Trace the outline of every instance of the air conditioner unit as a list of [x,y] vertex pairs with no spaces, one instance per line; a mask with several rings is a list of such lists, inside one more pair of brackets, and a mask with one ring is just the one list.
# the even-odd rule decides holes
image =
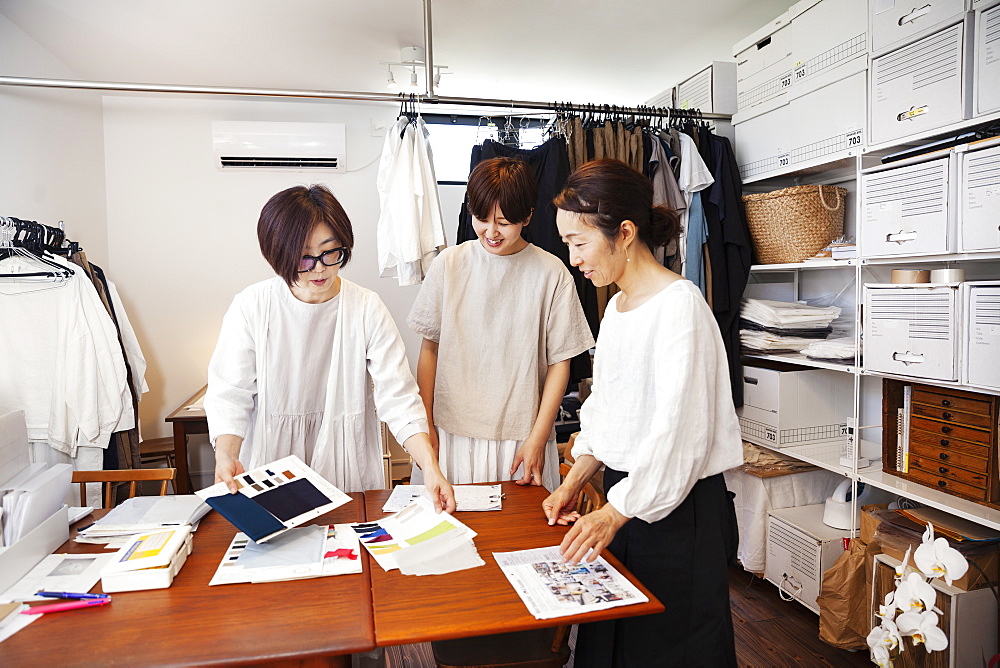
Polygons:
[[213,121],[212,126],[213,149],[217,168],[224,170],[235,169],[296,170],[302,171],[323,170],[344,173],[345,169],[345,125],[340,123],[256,122],[232,121]]

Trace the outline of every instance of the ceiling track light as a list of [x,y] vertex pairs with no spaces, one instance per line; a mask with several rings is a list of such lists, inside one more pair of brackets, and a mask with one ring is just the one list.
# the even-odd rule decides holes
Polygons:
[[[400,67],[409,69],[409,84],[403,87],[414,92],[421,90],[420,81],[418,74],[418,68],[425,68],[424,49],[418,46],[404,47],[400,53],[401,61],[381,61],[387,68],[387,75],[386,86],[390,89],[397,89],[400,85],[396,82],[393,72],[393,67]],[[439,65],[433,65],[434,74],[430,79],[435,87],[441,84],[442,74],[447,74],[451,72],[441,72],[449,66]]]

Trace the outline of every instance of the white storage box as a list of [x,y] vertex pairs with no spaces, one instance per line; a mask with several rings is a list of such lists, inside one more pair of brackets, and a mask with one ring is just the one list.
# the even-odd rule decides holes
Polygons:
[[871,63],[870,126],[870,137],[873,144],[889,142],[961,121],[971,116],[971,49],[966,49],[965,40],[971,28],[971,14],[969,19],[926,37],[914,43],[873,59]]
[[[793,90],[788,107],[788,117],[793,120],[789,128],[790,164],[793,168],[815,164],[837,158],[860,154],[865,139],[867,80],[866,72],[862,70],[850,76],[800,96]],[[865,64],[863,59],[855,62]],[[837,74],[836,70],[827,74]]]
[[736,140],[735,151],[741,179],[747,181],[787,171],[791,163],[790,146],[790,128],[792,124],[788,105],[784,105],[734,126]]
[[742,435],[745,440],[774,449],[808,444],[839,443],[845,439],[847,418],[853,414],[853,377],[849,374],[832,370],[810,369],[795,365],[761,360],[755,360],[743,367],[744,406],[737,409]]
[[964,359],[965,375],[963,380],[967,384],[996,392],[1000,391],[1000,280],[964,283],[966,300],[965,311],[967,315],[966,329],[967,333]]
[[872,43],[871,49],[873,53],[880,53],[924,36],[959,17],[965,10],[965,0],[922,0],[918,2],[897,2],[893,0],[871,0],[869,5],[871,17]]
[[703,112],[730,114],[736,113],[736,63],[727,61],[713,61],[709,66],[677,85],[675,94],[676,106],[682,109],[699,109]]
[[[782,104],[791,85],[792,55],[792,36],[788,28],[789,16],[786,12],[744,40],[734,46],[734,55],[737,66],[737,116],[732,120],[737,123]],[[752,109],[766,102],[770,104],[757,110]]]
[[[974,112],[977,116],[1000,110],[1000,3],[991,8],[976,12],[974,68]],[[988,3],[982,2],[984,7]]]
[[[971,251],[1000,250],[1000,145],[989,148],[957,154],[961,164],[961,178],[959,188],[961,204],[961,250],[967,252]],[[1000,36],[1000,13],[998,13],[997,32]],[[994,87],[1000,91],[1000,79],[996,79]],[[998,48],[998,62],[1000,62],[1000,48]]]
[[168,588],[191,552],[193,544],[190,525],[180,525],[169,529],[165,528],[136,535],[114,555],[110,563],[101,570],[102,587],[105,593]]
[[823,573],[830,568],[844,550],[844,538],[850,538],[850,532],[831,528],[822,523],[824,504],[811,505],[772,510],[768,512],[767,551],[765,566],[765,578],[774,584],[788,597],[793,598],[818,614],[819,608],[816,601],[822,586]]
[[921,378],[955,381],[958,376],[958,324],[960,320],[960,301],[957,296],[957,285],[914,284],[910,285],[866,285],[864,319],[864,363],[867,370]]
[[951,203],[953,165],[949,155],[931,160],[919,159],[905,162],[902,167],[891,165],[876,168],[862,175],[862,214],[861,251],[865,257],[878,257],[903,255],[943,254],[952,250],[954,208]]
[[[867,0],[801,0],[789,9],[793,59],[792,84],[790,94],[794,97],[819,88],[856,72],[866,70],[868,49],[867,28]],[[847,63],[853,63],[849,71],[839,72]]]

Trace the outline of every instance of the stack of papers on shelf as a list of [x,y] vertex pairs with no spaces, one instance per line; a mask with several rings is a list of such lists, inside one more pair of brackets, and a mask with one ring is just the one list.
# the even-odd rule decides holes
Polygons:
[[240,583],[259,583],[329,576],[363,572],[357,535],[348,524],[330,525],[313,525],[291,529],[267,543],[259,544],[252,542],[246,534],[238,532],[231,543],[209,585]]
[[447,513],[435,513],[431,500],[422,496],[401,511],[377,521],[351,525],[361,542],[382,568],[387,571],[397,568],[405,575],[422,575],[441,574],[484,565],[484,561],[480,558],[472,540],[476,533]]
[[109,563],[101,569],[102,587],[105,593],[165,588],[170,586],[192,550],[191,525],[171,526],[135,535],[119,551],[112,555]]
[[192,525],[194,531],[198,522],[211,508],[196,494],[179,495],[144,497],[136,497],[128,499],[113,509],[106,515],[78,533],[76,542],[106,544],[110,546],[120,547],[137,534],[169,526]]
[[[456,502],[456,512],[501,510],[502,498],[501,485],[453,485]],[[424,485],[397,485],[382,508],[383,512],[398,512],[422,496],[428,496]]]
[[825,339],[834,331],[831,323],[841,315],[840,307],[816,307],[798,303],[767,300],[744,299],[741,310],[741,345],[746,351],[754,353],[798,352],[820,339]]
[[293,454],[235,477],[239,490],[233,495],[223,482],[195,492],[252,540],[258,543],[265,542],[297,526],[337,508],[351,500],[348,496],[320,476]]
[[854,360],[856,356],[856,349],[854,337],[842,337],[812,342],[802,349],[802,354],[808,357],[815,359],[843,361],[848,360]]
[[592,562],[564,563],[557,546],[522,551],[493,554],[498,564],[535,619],[547,619],[596,611],[620,606],[647,602],[648,598],[600,556]]

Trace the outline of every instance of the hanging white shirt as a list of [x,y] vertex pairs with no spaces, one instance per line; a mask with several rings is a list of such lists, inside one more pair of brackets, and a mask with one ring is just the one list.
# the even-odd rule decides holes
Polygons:
[[[342,278],[337,304],[315,310],[301,309],[287,299],[294,299],[284,281],[278,277],[252,285],[236,296],[224,319],[218,343],[209,365],[205,406],[212,442],[223,433],[244,438],[239,459],[248,470],[301,449],[310,467],[345,492],[383,488],[382,448],[379,421],[384,421],[400,444],[417,432],[427,432],[426,415],[405,355],[405,349],[388,310],[376,294]],[[315,367],[303,374],[305,364]]]

